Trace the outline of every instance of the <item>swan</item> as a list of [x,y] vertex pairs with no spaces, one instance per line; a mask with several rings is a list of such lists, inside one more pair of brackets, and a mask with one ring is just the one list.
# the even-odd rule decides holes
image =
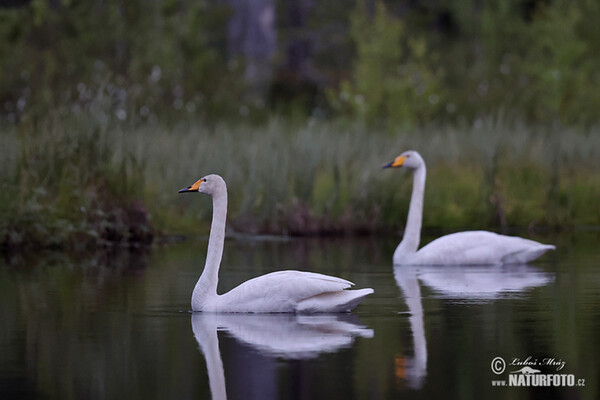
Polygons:
[[225,181],[219,175],[211,174],[200,179],[190,186],[179,191],[179,193],[198,192],[211,195],[213,203],[213,213],[205,265],[204,269],[193,290],[191,303],[193,311],[236,313],[304,313],[349,312],[361,302],[364,297],[374,292],[371,288],[356,290],[346,290],[354,284],[344,279],[315,273],[289,270],[274,272],[248,280],[228,292],[221,295],[217,294],[218,274],[223,253],[227,207],[227,189]]
[[393,261],[395,265],[466,265],[517,264],[527,263],[537,258],[547,251],[555,249],[553,245],[542,244],[535,241],[518,237],[508,236],[486,231],[469,231],[453,233],[439,238],[435,240],[418,250],[422,220],[423,205],[426,175],[426,167],[423,159],[417,151],[406,151],[382,168],[396,168],[403,167],[413,170],[413,187],[404,237],[394,252]]

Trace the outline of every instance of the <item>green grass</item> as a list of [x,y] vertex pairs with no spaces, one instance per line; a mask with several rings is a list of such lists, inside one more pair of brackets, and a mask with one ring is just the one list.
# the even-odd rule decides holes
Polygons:
[[42,122],[24,121],[16,128],[3,133],[2,178],[2,187],[0,219],[0,242],[6,246],[31,244],[43,247],[60,247],[68,243],[73,245],[94,243],[148,241],[151,235],[141,200],[144,189],[144,166],[122,143],[123,132],[103,127],[89,120],[72,120],[67,123],[48,120]]
[[34,243],[43,246],[61,246],[67,244],[147,241],[155,234],[206,234],[211,210],[207,196],[177,194],[177,190],[212,172],[222,175],[229,185],[229,221],[234,230],[253,233],[312,234],[370,232],[402,228],[406,218],[413,178],[407,170],[381,170],[381,166],[406,149],[417,149],[427,161],[428,175],[423,227],[447,229],[593,225],[600,223],[600,138],[598,129],[583,131],[555,129],[547,130],[507,125],[490,120],[465,128],[426,128],[410,132],[371,131],[358,124],[313,122],[301,126],[274,119],[259,127],[183,123],[171,129],[153,125],[135,127],[101,122],[83,118],[70,118],[65,121],[23,122],[16,128],[7,128],[1,137],[2,201],[0,233],[5,245]]

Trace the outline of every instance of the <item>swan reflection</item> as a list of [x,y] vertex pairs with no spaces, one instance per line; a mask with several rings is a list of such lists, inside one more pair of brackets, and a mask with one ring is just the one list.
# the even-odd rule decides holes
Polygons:
[[315,357],[322,353],[334,352],[351,346],[355,337],[373,338],[373,331],[359,324],[356,317],[350,314],[330,315],[257,314],[234,314],[194,313],[191,318],[193,333],[206,360],[210,388],[213,400],[226,399],[225,378],[223,364],[220,353],[217,331],[224,331],[241,343],[250,347],[264,356],[291,359],[307,359]]
[[399,375],[406,380],[409,387],[417,389],[422,388],[427,372],[427,350],[421,290],[421,283],[432,290],[436,298],[486,302],[512,294],[522,292],[528,289],[546,285],[553,281],[554,275],[528,265],[488,266],[413,266],[403,265],[394,267],[394,274],[396,282],[402,292],[410,314],[409,321],[412,331],[414,356],[402,359]]
[[517,265],[477,266],[440,266],[400,267],[395,268],[395,274],[397,282],[402,279],[399,275],[409,275],[417,277],[419,281],[431,289],[438,298],[453,299],[462,299],[478,301],[487,301],[522,292],[530,288],[544,286],[553,281],[554,276],[535,267],[525,264]]

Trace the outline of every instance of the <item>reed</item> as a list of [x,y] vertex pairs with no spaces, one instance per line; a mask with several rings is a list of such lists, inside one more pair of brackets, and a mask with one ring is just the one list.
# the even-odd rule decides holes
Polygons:
[[151,234],[146,218],[146,212],[141,200],[144,188],[143,177],[145,167],[123,145],[123,132],[83,118],[74,118],[65,122],[51,119],[40,121],[24,120],[17,128],[9,129],[3,134],[2,177],[2,187],[0,219],[0,242],[6,247],[33,245],[44,247],[61,247],[68,243],[74,245],[94,243],[149,241]]
[[417,149],[429,165],[423,227],[444,229],[530,227],[561,227],[577,225],[598,225],[600,218],[600,136],[597,128],[588,130],[535,128],[488,119],[467,127],[429,127],[407,132],[368,129],[360,124],[310,121],[301,125],[274,118],[264,126],[216,125],[188,122],[168,128],[157,125],[131,126],[76,117],[59,120],[23,121],[18,128],[5,128],[1,138],[2,194],[1,233],[5,246],[31,242],[46,246],[60,246],[66,243],[148,242],[154,234],[199,232],[198,225],[207,224],[210,211],[209,201],[176,192],[207,173],[219,173],[228,181],[230,226],[237,231],[301,235],[330,234],[400,230],[406,218],[412,181],[408,171],[382,170],[381,166],[406,149]]
[[[429,166],[424,226],[450,229],[471,227],[494,228],[599,224],[600,213],[594,197],[600,193],[597,151],[600,140],[596,131],[580,132],[573,130],[541,130],[518,125],[508,127],[491,119],[467,128],[448,127],[440,129],[431,128],[410,132],[383,132],[368,130],[358,124],[316,123],[296,127],[278,119],[260,128],[191,125],[174,130],[167,134],[157,129],[145,134],[141,152],[150,160],[146,180],[155,179],[159,204],[178,204],[180,215],[191,221],[206,220],[211,208],[196,205],[197,199],[172,197],[173,181],[183,187],[204,174],[215,172],[226,177],[230,192],[230,214],[233,226],[243,231],[297,234],[332,233],[400,229],[406,217],[412,180],[407,171],[381,170],[381,166],[405,149],[417,149],[423,154]],[[172,215],[164,221],[179,219]]]

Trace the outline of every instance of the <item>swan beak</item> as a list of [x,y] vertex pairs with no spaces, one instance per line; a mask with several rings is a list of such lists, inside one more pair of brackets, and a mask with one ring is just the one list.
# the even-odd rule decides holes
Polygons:
[[199,191],[200,184],[204,181],[201,179],[197,181],[192,185],[186,188],[184,188],[178,191],[178,193],[196,192]]
[[406,156],[397,156],[393,161],[388,164],[384,165],[382,168],[396,168],[401,167],[404,163],[406,159]]

